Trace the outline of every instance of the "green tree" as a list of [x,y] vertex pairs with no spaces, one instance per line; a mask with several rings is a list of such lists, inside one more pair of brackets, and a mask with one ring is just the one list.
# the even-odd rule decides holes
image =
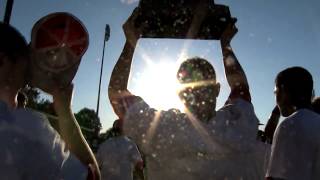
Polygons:
[[44,96],[41,96],[41,91],[35,88],[27,87],[22,90],[22,92],[26,94],[28,98],[28,102],[26,106],[27,107],[41,112],[44,113],[55,116],[56,114],[53,105],[52,101],[51,101]]
[[99,138],[99,133],[101,129],[101,127],[100,118],[99,118],[94,110],[88,108],[84,108],[79,111],[79,112],[75,114],[76,119],[81,128],[82,132],[90,146],[93,150],[96,150],[98,146]]
[[34,110],[44,114],[46,115],[52,127],[58,132],[59,132],[59,126],[56,115],[53,105],[52,101],[47,98],[46,97],[39,89],[30,87],[27,87],[22,90],[21,91],[26,95],[28,99],[26,107]]

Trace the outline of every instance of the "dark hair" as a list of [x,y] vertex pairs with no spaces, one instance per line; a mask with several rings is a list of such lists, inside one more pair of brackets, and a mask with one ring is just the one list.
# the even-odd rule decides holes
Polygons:
[[187,83],[200,81],[209,80],[216,80],[216,74],[214,69],[212,65],[206,60],[202,58],[198,57],[196,57],[188,59],[181,64],[177,74],[177,77],[180,83]]
[[15,63],[16,58],[14,57],[22,56],[26,55],[28,51],[28,46],[26,41],[24,37],[13,27],[7,24],[0,22],[0,52],[5,54],[5,55],[9,56],[10,60],[14,61]]
[[114,121],[112,129],[113,133],[118,136],[122,134],[122,129],[121,120],[117,119],[119,120],[116,120]]
[[314,111],[320,114],[320,97],[315,98],[312,102],[312,106]]
[[276,86],[279,88],[283,88],[289,95],[293,104],[296,105],[304,104],[306,105],[310,105],[312,96],[313,94],[313,79],[311,74],[305,69],[301,67],[292,67],[284,70],[277,75],[276,80]]
[[25,93],[24,93],[20,91],[19,90],[17,97],[18,104],[23,104],[25,101],[27,104],[28,99]]

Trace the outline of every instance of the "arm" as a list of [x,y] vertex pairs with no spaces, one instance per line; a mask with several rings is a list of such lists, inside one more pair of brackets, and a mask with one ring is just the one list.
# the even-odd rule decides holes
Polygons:
[[131,94],[127,89],[130,72],[132,61],[133,56],[136,45],[139,38],[140,34],[139,30],[134,27],[134,21],[136,14],[134,11],[132,14],[124,25],[123,28],[127,39],[123,50],[112,72],[109,84],[108,91],[109,98],[115,112],[121,120],[122,119],[126,110],[126,108],[121,101],[124,96],[130,96]]
[[53,95],[54,105],[55,110],[58,116],[61,137],[63,138],[66,143],[68,148],[73,154],[77,156],[80,161],[88,167],[89,172],[93,173],[96,179],[100,179],[100,172],[95,158],[81,131],[79,126],[75,118],[71,109],[71,102],[73,90],[73,86],[71,85],[65,89],[55,88],[51,94]]
[[264,131],[265,139],[266,137],[267,142],[271,144],[272,142],[272,141],[274,134],[276,128],[279,122],[280,116],[280,111],[278,107],[279,106],[275,106],[275,108],[274,108],[268,121]]
[[233,25],[229,25],[223,34],[221,38],[221,45],[223,57],[223,61],[225,70],[226,77],[229,85],[231,89],[231,94],[230,92],[229,100],[232,100],[237,98],[241,98],[249,102],[251,102],[251,96],[249,90],[249,86],[245,73],[232,50],[230,43],[233,37],[237,32],[237,28]]
[[116,104],[118,99],[123,95],[124,95],[129,92],[128,91],[127,89],[130,72],[131,65],[132,63],[132,59],[134,52],[135,47],[137,42],[131,43],[127,40],[124,47],[123,51],[120,56],[112,72],[109,84],[108,91],[109,98],[110,100],[112,105]]

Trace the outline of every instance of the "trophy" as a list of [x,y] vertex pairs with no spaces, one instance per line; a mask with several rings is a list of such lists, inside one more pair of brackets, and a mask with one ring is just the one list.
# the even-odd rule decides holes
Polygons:
[[134,11],[132,16],[135,16],[134,22],[135,28],[141,28],[142,33],[141,38],[168,38],[191,39],[210,39],[219,40],[227,25],[231,23],[235,24],[236,18],[231,17],[229,9],[227,6],[215,4],[213,0],[141,0],[138,7]]
[[31,49],[31,64],[30,73],[31,75],[30,80],[31,85],[39,88],[45,90],[50,87],[58,85],[61,87],[66,86],[71,83],[76,73],[81,60],[81,58],[88,48],[89,40],[87,31],[82,23],[74,16],[68,13],[54,13],[46,16],[37,21],[32,30],[30,47]]

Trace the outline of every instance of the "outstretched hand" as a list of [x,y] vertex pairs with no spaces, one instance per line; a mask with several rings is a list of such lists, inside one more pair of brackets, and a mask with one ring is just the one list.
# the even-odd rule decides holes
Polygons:
[[234,23],[229,23],[231,24],[228,24],[226,28],[222,34],[220,41],[221,41],[221,46],[224,47],[229,46],[232,39],[238,31],[238,30],[235,25]]

